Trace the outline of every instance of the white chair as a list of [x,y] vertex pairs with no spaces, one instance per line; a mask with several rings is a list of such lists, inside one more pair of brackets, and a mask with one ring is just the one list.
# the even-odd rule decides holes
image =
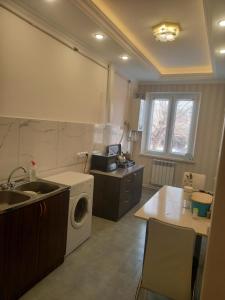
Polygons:
[[189,186],[193,187],[194,190],[204,190],[205,188],[206,175],[205,174],[201,174],[189,172],[184,172],[183,181],[183,186]]
[[192,269],[194,249],[196,237],[196,233],[193,229],[172,225],[153,219],[149,219],[147,227],[147,234],[145,248],[145,253],[143,265],[142,276],[140,280],[136,295],[136,299],[138,299],[140,288],[143,288],[170,299],[179,300],[188,300],[192,299]]

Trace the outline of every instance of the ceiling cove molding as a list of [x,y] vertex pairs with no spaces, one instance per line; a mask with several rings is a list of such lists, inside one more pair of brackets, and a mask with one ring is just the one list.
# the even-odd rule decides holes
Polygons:
[[207,0],[202,0],[203,9],[205,24],[207,36],[207,40],[210,56],[212,68],[212,72],[215,73],[216,69],[216,65],[215,60],[214,50],[212,46],[213,45],[212,36],[212,22],[210,8],[208,3]]
[[152,81],[154,80],[148,81],[138,81],[138,85],[176,85],[187,85],[206,84],[221,84],[225,86],[225,80],[213,79],[185,79],[181,80],[158,80]]
[[109,34],[113,40],[117,42],[125,51],[128,51],[128,54],[133,55],[137,58],[138,58],[140,62],[147,66],[151,66],[156,74],[156,75],[160,76],[161,75],[159,71],[145,55],[133,44],[121,30],[119,30],[117,26],[90,0],[69,0],[76,6],[81,10],[89,17],[106,31],[106,34]]
[[187,73],[183,74],[173,74],[161,75],[160,78],[161,81],[176,80],[176,81],[189,80],[216,80],[213,73],[201,74],[203,73]]
[[[119,43],[124,49],[126,49],[135,55],[149,66],[153,67],[155,71],[160,77],[165,76],[181,76],[181,77],[185,76],[189,77],[190,76],[199,76],[199,70],[196,70],[185,72],[185,70],[171,70],[171,73],[165,70],[162,66],[158,66],[152,62],[152,60],[143,53],[135,44],[135,43],[130,40],[123,31],[117,27],[97,4],[95,4],[95,0],[69,0],[71,1],[90,17],[98,24],[100,25],[108,31],[113,39]],[[210,66],[206,66],[204,71],[201,72],[200,75],[205,76],[213,76],[212,68],[212,64],[210,61]],[[209,46],[209,40],[207,37],[207,42]],[[202,0],[200,1],[206,1]],[[204,13],[205,15],[205,10]]]
[[72,50],[74,50],[81,55],[91,60],[106,69],[108,69],[108,62],[107,62],[98,56],[89,51],[87,47],[73,37],[67,34],[65,34],[60,31],[54,26],[50,24],[44,19],[40,16],[36,14],[32,11],[10,0],[0,0],[0,8],[6,9],[8,11],[29,24],[35,28],[50,36],[54,39],[68,47]]

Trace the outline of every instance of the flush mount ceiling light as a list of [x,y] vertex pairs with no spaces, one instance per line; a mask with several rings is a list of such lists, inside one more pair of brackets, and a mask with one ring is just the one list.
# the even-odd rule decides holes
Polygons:
[[163,22],[159,24],[152,27],[153,33],[154,37],[155,35],[156,40],[163,42],[174,41],[178,36],[180,32],[181,28],[179,24],[177,23]]
[[220,49],[219,52],[220,54],[224,55],[225,53],[225,47],[224,49]]
[[125,54],[123,55],[121,55],[120,58],[125,61],[129,59],[129,56]]
[[97,33],[93,35],[95,36],[94,37],[98,40],[102,40],[106,37],[101,33]]
[[223,19],[218,22],[218,23],[220,27],[225,27],[225,19]]

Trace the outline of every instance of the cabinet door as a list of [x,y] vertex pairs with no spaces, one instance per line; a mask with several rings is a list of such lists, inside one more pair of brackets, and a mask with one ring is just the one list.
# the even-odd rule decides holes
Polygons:
[[5,254],[4,252],[5,262],[4,279],[6,290],[6,297],[2,299],[17,299],[21,295],[35,283],[37,279],[37,268],[38,246],[38,232],[39,228],[40,204],[34,204],[11,212],[5,215],[6,219]]
[[6,262],[5,258],[6,254],[6,240],[7,236],[6,231],[6,223],[7,225],[6,219],[6,215],[2,214],[4,215],[0,215],[0,299],[6,299],[6,279],[5,281],[6,273]]
[[116,221],[118,218],[118,211],[120,191],[120,178],[115,177],[111,176],[98,174],[94,174],[94,182],[93,205],[93,215],[103,218]]
[[134,172],[133,175],[132,193],[132,203],[133,205],[137,204],[140,200],[141,199],[142,189],[143,173],[143,169],[141,169],[139,170]]
[[64,192],[53,196],[41,202],[43,208],[43,212],[40,223],[39,249],[38,270],[39,278],[43,277],[51,271],[58,265],[63,262],[66,248],[67,228],[68,216],[69,194],[69,190]]

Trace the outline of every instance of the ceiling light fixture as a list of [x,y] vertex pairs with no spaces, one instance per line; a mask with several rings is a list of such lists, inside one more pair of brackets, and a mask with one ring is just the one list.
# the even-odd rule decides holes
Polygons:
[[225,19],[223,19],[218,22],[218,23],[220,27],[225,27]]
[[129,59],[129,56],[125,54],[123,55],[121,55],[120,58],[125,61]]
[[156,40],[163,42],[174,41],[178,36],[181,30],[181,28],[179,24],[177,23],[163,22],[161,23],[156,25],[152,27],[153,33],[154,37],[155,35]]
[[96,39],[99,40],[103,40],[104,39],[104,35],[100,33],[96,33],[95,36]]
[[219,52],[219,53],[224,55],[225,53],[225,47],[224,49],[220,49]]

